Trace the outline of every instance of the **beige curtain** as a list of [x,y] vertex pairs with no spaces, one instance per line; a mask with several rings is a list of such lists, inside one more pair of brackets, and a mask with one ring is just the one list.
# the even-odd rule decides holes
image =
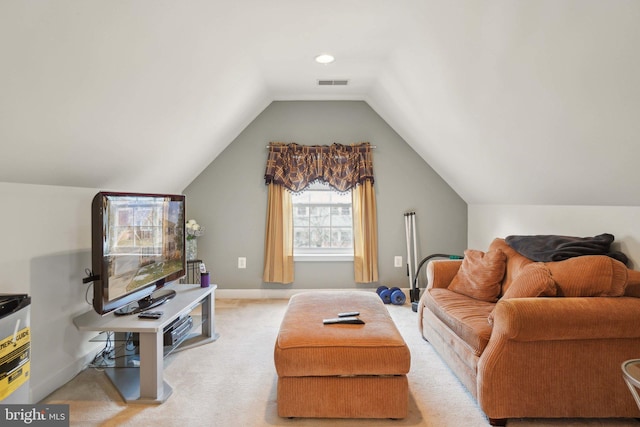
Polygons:
[[293,227],[291,193],[281,185],[270,183],[268,187],[268,201],[266,225],[265,248],[263,282],[282,283],[292,283],[294,279],[293,244]]
[[352,189],[353,218],[354,236],[354,266],[355,282],[363,283],[378,282],[377,223],[375,192],[371,181],[367,180]]

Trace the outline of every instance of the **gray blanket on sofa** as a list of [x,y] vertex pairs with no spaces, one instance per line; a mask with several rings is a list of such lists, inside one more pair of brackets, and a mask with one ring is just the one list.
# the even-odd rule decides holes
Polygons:
[[512,235],[505,238],[506,243],[519,253],[528,258],[538,262],[544,262],[559,261],[578,256],[587,255],[605,255],[621,261],[627,266],[628,258],[624,253],[617,251],[610,251],[610,246],[614,239],[613,234],[605,233],[592,237],[578,237],[554,235],[533,235],[529,236],[521,235]]

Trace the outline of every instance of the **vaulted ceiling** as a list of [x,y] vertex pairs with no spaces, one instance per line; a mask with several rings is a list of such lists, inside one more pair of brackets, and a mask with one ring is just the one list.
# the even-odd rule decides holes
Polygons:
[[[385,120],[469,203],[583,205],[640,205],[640,25],[640,2],[635,0],[335,0],[313,1],[287,0],[139,0],[117,1],[57,0],[37,1],[5,0],[0,3],[0,181],[143,191],[181,191],[273,100],[364,100]],[[327,51],[337,58],[331,65],[316,64],[313,57]],[[348,86],[318,86],[317,79],[349,79]]]

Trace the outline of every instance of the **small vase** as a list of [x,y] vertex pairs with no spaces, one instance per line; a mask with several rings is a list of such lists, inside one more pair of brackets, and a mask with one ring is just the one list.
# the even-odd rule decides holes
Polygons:
[[186,257],[187,261],[192,261],[197,259],[197,239],[193,238],[195,239],[187,239],[186,242]]

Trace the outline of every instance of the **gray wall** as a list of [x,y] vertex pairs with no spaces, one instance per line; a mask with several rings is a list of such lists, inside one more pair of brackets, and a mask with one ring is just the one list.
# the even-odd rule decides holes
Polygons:
[[[405,267],[394,268],[394,256],[401,255],[406,265],[406,239],[403,213],[412,209],[417,213],[418,259],[435,252],[462,253],[467,244],[467,205],[366,102],[358,101],[277,101],[270,104],[184,191],[187,197],[187,217],[196,219],[206,230],[206,234],[198,239],[198,254],[212,274],[212,281],[221,289],[293,289],[376,288],[379,284],[356,284],[353,279],[353,264],[349,262],[295,262],[295,283],[288,285],[262,283],[262,274],[267,194],[264,178],[267,145],[270,141],[295,142],[305,145],[328,145],[334,142],[346,144],[367,141],[378,147],[374,152],[374,168],[378,215],[380,285],[409,288]],[[247,257],[247,269],[237,269],[237,257]]]

